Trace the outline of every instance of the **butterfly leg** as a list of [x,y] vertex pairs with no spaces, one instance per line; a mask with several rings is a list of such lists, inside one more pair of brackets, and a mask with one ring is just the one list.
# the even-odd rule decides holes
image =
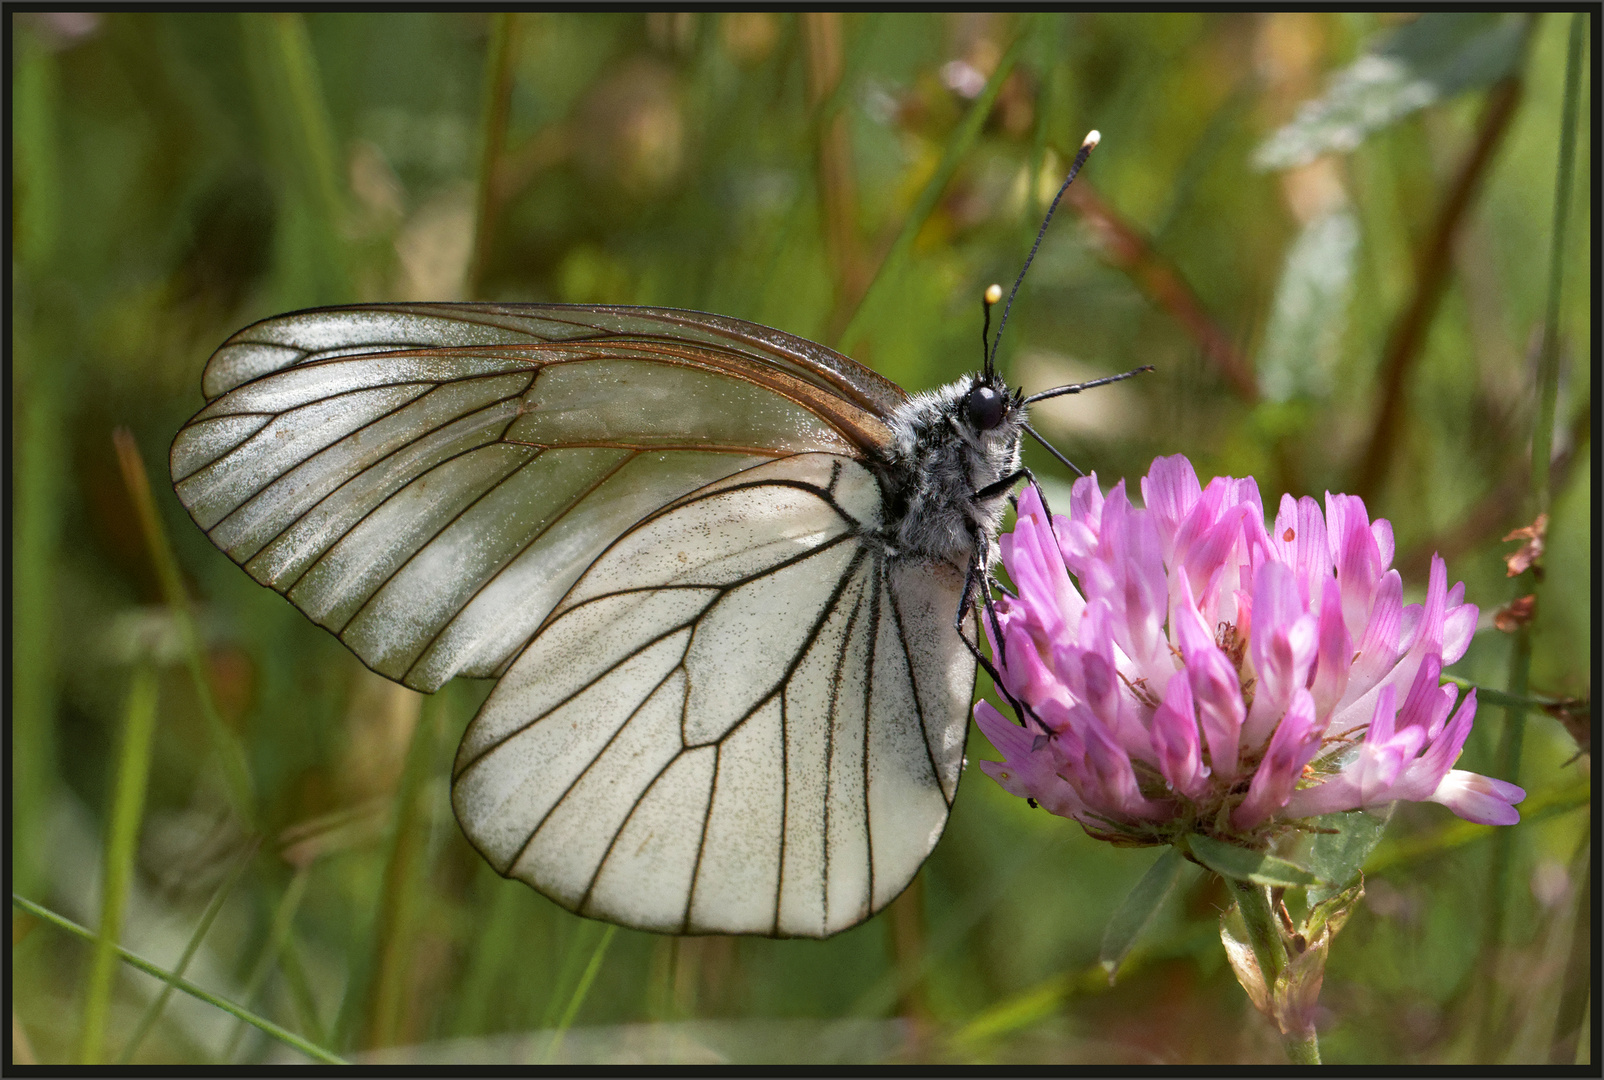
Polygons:
[[[976,610],[981,617],[989,619],[1002,661],[1007,664],[1003,652],[1003,635],[988,585],[990,576],[984,568],[989,565],[989,539],[977,538],[977,546],[983,548],[972,557],[954,624],[954,628],[967,648],[991,679],[998,692],[1014,711],[1021,726],[1028,727],[1027,716],[1042,732],[1051,733],[1049,729],[1027,704],[1015,697],[1007,688],[999,671],[978,647],[978,641],[973,641],[963,632],[962,623],[971,610]],[[976,585],[985,589],[984,599],[975,599]]]

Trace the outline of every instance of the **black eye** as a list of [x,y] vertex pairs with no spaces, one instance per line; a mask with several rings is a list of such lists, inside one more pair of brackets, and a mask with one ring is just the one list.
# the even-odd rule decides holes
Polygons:
[[966,397],[966,407],[970,423],[976,429],[982,431],[992,430],[1002,422],[1006,405],[1006,396],[990,386],[976,385]]

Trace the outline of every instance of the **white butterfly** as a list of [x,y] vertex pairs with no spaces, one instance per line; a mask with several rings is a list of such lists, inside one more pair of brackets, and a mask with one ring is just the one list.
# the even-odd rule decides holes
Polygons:
[[175,437],[170,464],[177,495],[208,536],[258,581],[280,592],[376,671],[427,693],[457,675],[500,679],[465,733],[453,771],[452,803],[466,836],[493,866],[579,913],[653,931],[823,937],[863,921],[903,891],[942,834],[959,779],[976,663],[970,607],[985,585],[1005,498],[1018,479],[1027,400],[987,369],[915,397],[835,351],[772,329],[714,315],[665,309],[539,305],[411,304],[322,309],[272,318],[237,333],[210,358],[202,382],[209,403]]

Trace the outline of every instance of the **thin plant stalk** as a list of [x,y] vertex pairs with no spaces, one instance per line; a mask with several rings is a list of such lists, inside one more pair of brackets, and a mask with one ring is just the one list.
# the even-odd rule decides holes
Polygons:
[[540,1021],[541,1028],[555,1028],[566,1003],[559,995],[560,990],[573,982],[576,986],[584,964],[583,931],[594,925],[590,923],[581,923],[563,951],[563,960],[555,978],[550,981],[550,993]]
[[472,299],[479,295],[488,262],[497,215],[504,195],[500,172],[500,163],[506,138],[514,78],[516,12],[502,11],[489,15],[490,31],[481,101],[479,166],[476,187],[476,209],[473,248],[465,290],[466,297]]
[[990,78],[949,140],[937,168],[920,193],[884,258],[876,269],[855,311],[837,338],[834,347],[849,353],[862,339],[890,285],[896,281],[911,253],[915,238],[935,208],[942,194],[975,144],[1008,75],[1012,72],[1025,39],[1022,34],[1012,44],[999,61]]
[[[1237,882],[1236,898],[1264,984],[1267,995],[1273,995],[1276,983],[1288,964],[1286,948],[1265,886]],[[1282,1036],[1283,1047],[1290,1062],[1296,1065],[1317,1065],[1321,1063],[1317,1036],[1312,1029],[1306,1033],[1284,1032]]]
[[256,12],[239,13],[245,72],[265,142],[266,157],[277,171],[279,211],[275,225],[275,303],[283,307],[346,301],[352,293],[344,231],[347,221],[338,151],[304,17],[298,12]]
[[79,1060],[82,1064],[95,1065],[102,1063],[112,986],[117,966],[116,942],[120,939],[124,910],[132,876],[149,772],[151,746],[156,722],[158,693],[156,672],[147,665],[136,666],[128,693],[111,810],[102,861],[100,930],[87,982]]
[[52,321],[33,304],[15,302],[31,279],[47,276],[55,258],[61,206],[60,91],[57,55],[34,31],[17,33],[12,95],[14,304],[12,393],[13,461],[11,700],[13,722],[11,748],[12,865],[14,880],[29,888],[42,888],[49,875],[44,824],[57,771],[55,716],[57,658],[55,653],[57,550],[65,503],[64,403],[70,400],[59,352],[46,346],[45,329]]
[[[169,981],[181,991],[243,1020],[313,1059],[327,1064],[340,1065],[348,1064],[345,1060],[293,1033],[247,1010],[233,1002],[207,991],[184,979],[180,978],[149,960],[113,943],[110,947],[114,954],[133,967],[164,981]],[[98,944],[104,939],[89,929],[13,892],[12,904],[19,909],[87,941]]]
[[394,800],[388,846],[369,947],[359,970],[353,973],[337,1027],[337,1040],[343,1046],[359,1033],[361,1045],[370,1049],[390,1044],[398,1034],[404,997],[406,971],[410,962],[419,864],[423,857],[427,831],[422,822],[422,793],[434,754],[436,719],[443,695],[436,695],[416,719]]
[[[1579,11],[1571,17],[1554,204],[1546,306],[1538,368],[1537,411],[1532,441],[1531,517],[1548,512],[1550,500],[1550,462],[1557,394],[1559,317],[1563,283],[1564,248],[1573,183],[1582,60],[1587,14]],[[1494,844],[1492,871],[1492,905],[1482,943],[1483,989],[1482,1015],[1477,1026],[1478,1059],[1489,1062],[1496,1055],[1501,1033],[1491,1014],[1497,995],[1496,972],[1507,921],[1513,857],[1513,834],[1505,829]],[[1527,713],[1524,703],[1506,706],[1504,731],[1499,750],[1499,775],[1518,783]],[[1511,655],[1508,694],[1518,699],[1527,698],[1532,650],[1530,623],[1516,627]],[[1536,574],[1529,569],[1516,580],[1517,597],[1534,590]]]
[[128,1064],[149,1032],[160,1018],[175,987],[174,979],[182,976],[205,938],[228,896],[255,854],[258,844],[253,841],[235,860],[225,879],[215,891],[190,938],[178,963],[162,990],[147,1009],[138,1026],[119,1056],[118,1064]]
[[112,434],[126,488],[133,503],[166,602],[179,631],[185,662],[198,699],[212,746],[222,765],[225,791],[235,812],[250,830],[255,827],[254,787],[243,747],[221,718],[206,670],[206,663],[179,566],[157,508],[142,457],[130,430],[118,427]]
[[1566,83],[1554,204],[1549,271],[1543,334],[1538,363],[1538,409],[1532,444],[1532,487],[1537,513],[1548,512],[1551,503],[1550,476],[1559,371],[1559,320],[1563,288],[1564,242],[1568,232],[1568,218],[1572,196],[1576,149],[1576,131],[1581,94],[1580,82],[1587,13],[1572,14],[1568,46]]
[[1397,439],[1403,429],[1409,379],[1421,355],[1429,330],[1448,286],[1454,242],[1477,191],[1518,108],[1522,90],[1520,78],[1512,76],[1498,83],[1489,93],[1472,147],[1462,160],[1418,256],[1415,287],[1409,303],[1391,329],[1379,367],[1381,398],[1372,429],[1349,490],[1369,499],[1380,491],[1395,460]]
[[618,927],[614,924],[607,924],[575,989],[554,1031],[544,1056],[545,1063],[552,1063],[561,1046],[565,1033],[572,1024],[584,1002],[599,971]]
[[285,979],[285,984],[301,1026],[312,1040],[320,1045],[328,1042],[328,1035],[318,1015],[317,1003],[311,988],[311,980],[300,957],[299,948],[293,926],[291,926],[279,954],[279,964]]
[[338,151],[320,77],[303,14],[291,11],[270,13],[272,36],[286,98],[291,133],[295,140],[295,160],[300,162],[310,204],[315,210],[331,264],[325,270],[342,293],[349,293],[349,269],[345,264],[341,230],[346,218]]
[[[267,977],[280,957],[307,884],[311,863],[307,863],[297,869],[275,909],[268,935],[261,952],[248,977],[241,995],[243,1006],[250,1008]],[[237,1025],[223,1054],[224,1062],[232,1061],[246,1029],[245,1025]]]

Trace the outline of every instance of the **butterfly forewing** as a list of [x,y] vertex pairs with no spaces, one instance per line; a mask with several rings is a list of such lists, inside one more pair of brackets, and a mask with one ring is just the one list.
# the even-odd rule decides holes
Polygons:
[[899,558],[885,542],[881,483],[869,467],[890,438],[885,418],[907,398],[895,385],[828,349],[765,327],[687,311],[527,305],[397,305],[311,311],[258,323],[227,341],[206,368],[207,407],[178,434],[170,460],[178,496],[219,548],[346,643],[369,667],[422,691],[457,675],[501,677],[459,750],[452,796],[466,834],[495,866],[581,913],[655,930],[823,936],[861,921],[903,889],[940,835],[956,785],[975,665],[951,627],[963,577],[953,565]]
[[[693,349],[662,359],[633,342],[413,351],[330,358],[266,374],[219,397],[180,434],[172,451],[177,493],[200,525],[259,581],[282,592],[379,672],[431,691],[454,674],[493,675],[531,634],[586,565],[619,533],[663,504],[763,460],[804,451],[854,452],[854,444],[810,408],[720,367],[699,366]],[[265,423],[222,431],[218,425],[247,418]]]

